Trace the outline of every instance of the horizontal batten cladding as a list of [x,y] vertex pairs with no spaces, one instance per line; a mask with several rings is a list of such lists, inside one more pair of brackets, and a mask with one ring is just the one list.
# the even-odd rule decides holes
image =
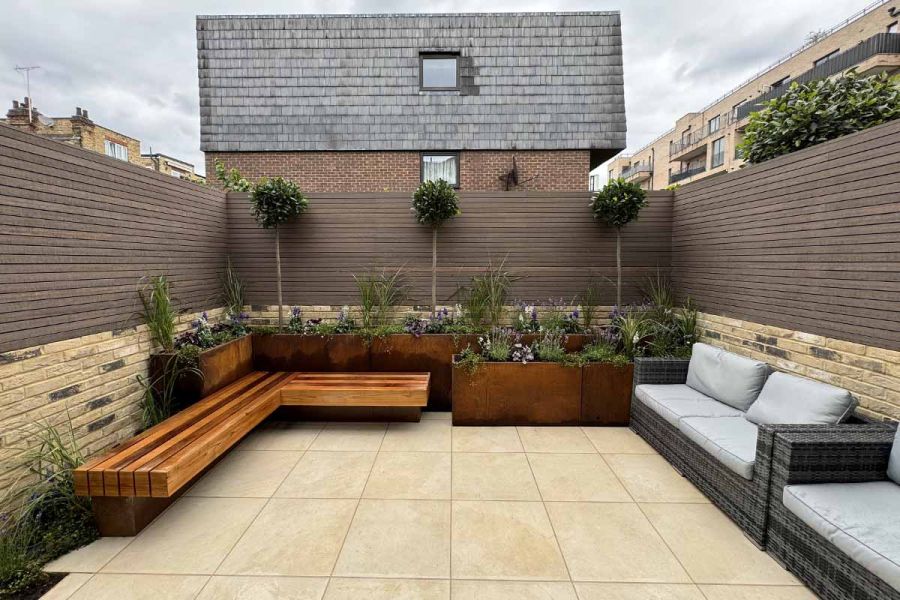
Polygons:
[[680,294],[693,296],[707,312],[894,350],[900,349],[900,170],[900,121],[896,121],[731,173],[694,183],[677,190],[673,213],[673,273]]
[[[561,297],[567,301],[584,290],[591,281],[615,280],[615,231],[594,222],[589,207],[589,193],[505,193],[465,193],[460,195],[461,214],[440,228],[438,248],[438,302],[455,303],[454,291],[490,263],[506,260],[506,267],[521,278],[513,286],[513,298],[534,301]],[[281,231],[285,304],[324,305],[359,304],[353,274],[404,267],[414,303],[430,303],[431,233],[428,227],[417,224],[410,210],[410,197],[406,194],[316,194],[311,197],[309,211]],[[638,300],[637,287],[646,276],[658,270],[667,274],[670,262],[672,193],[655,191],[638,221],[623,229],[623,262],[626,300]],[[247,194],[228,194],[229,226],[229,252],[248,287],[250,304],[275,304],[274,248],[272,232],[260,229],[250,215]],[[614,304],[614,286],[607,282],[601,304]]]
[[187,310],[215,305],[226,245],[224,193],[0,125],[0,330],[0,352],[116,329],[134,323],[139,304],[136,292],[141,278],[150,274],[167,274],[172,280],[173,292]]

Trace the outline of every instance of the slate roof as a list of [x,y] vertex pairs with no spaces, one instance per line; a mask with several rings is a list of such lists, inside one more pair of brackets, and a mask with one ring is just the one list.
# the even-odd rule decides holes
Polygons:
[[[594,149],[610,155],[626,147],[620,17],[618,12],[557,13],[208,16],[197,16],[202,150],[213,151],[544,149]],[[419,56],[422,51],[460,52],[460,92],[424,92],[419,90]]]

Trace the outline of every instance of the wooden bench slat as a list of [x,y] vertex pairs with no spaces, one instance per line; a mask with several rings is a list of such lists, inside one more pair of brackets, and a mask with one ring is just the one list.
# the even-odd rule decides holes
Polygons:
[[430,383],[430,374],[373,374],[369,373],[361,374],[349,373],[315,374],[304,373],[296,374],[292,381],[281,389],[281,402],[286,405],[297,406],[366,406],[421,407],[427,405],[428,392]]

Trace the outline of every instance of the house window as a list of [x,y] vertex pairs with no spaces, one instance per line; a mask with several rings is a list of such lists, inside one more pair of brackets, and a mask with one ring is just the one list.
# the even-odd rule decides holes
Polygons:
[[838,55],[840,49],[837,49],[816,60],[815,60],[813,64],[815,68],[827,62]]
[[425,90],[459,90],[459,83],[458,54],[422,53],[420,57],[420,89]]
[[104,143],[105,155],[124,161],[128,162],[128,150],[126,146],[113,142],[109,140],[105,140]]
[[712,144],[711,168],[715,168],[724,164],[725,148],[725,138],[723,137],[715,140]]
[[421,179],[423,182],[428,181],[436,181],[442,179],[454,187],[459,187],[459,155],[456,153],[427,153],[422,155],[421,160]]
[[900,27],[898,27],[898,21],[894,21],[894,22],[889,24],[887,27],[887,33],[900,33]]
[[708,132],[711,134],[719,130],[720,128],[720,116],[717,115],[708,121]]

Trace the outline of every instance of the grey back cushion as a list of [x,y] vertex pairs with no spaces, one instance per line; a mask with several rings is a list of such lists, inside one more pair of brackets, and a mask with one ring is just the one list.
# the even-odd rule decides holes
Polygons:
[[776,372],[769,377],[756,402],[750,407],[744,418],[757,424],[837,424],[849,416],[856,404],[851,394],[846,390],[828,384],[784,373]]
[[899,427],[895,437],[890,456],[887,475],[895,483],[900,484],[900,429]]
[[703,343],[694,343],[687,376],[686,384],[695,390],[742,411],[746,411],[758,396],[769,374],[769,366],[765,363],[743,357]]

